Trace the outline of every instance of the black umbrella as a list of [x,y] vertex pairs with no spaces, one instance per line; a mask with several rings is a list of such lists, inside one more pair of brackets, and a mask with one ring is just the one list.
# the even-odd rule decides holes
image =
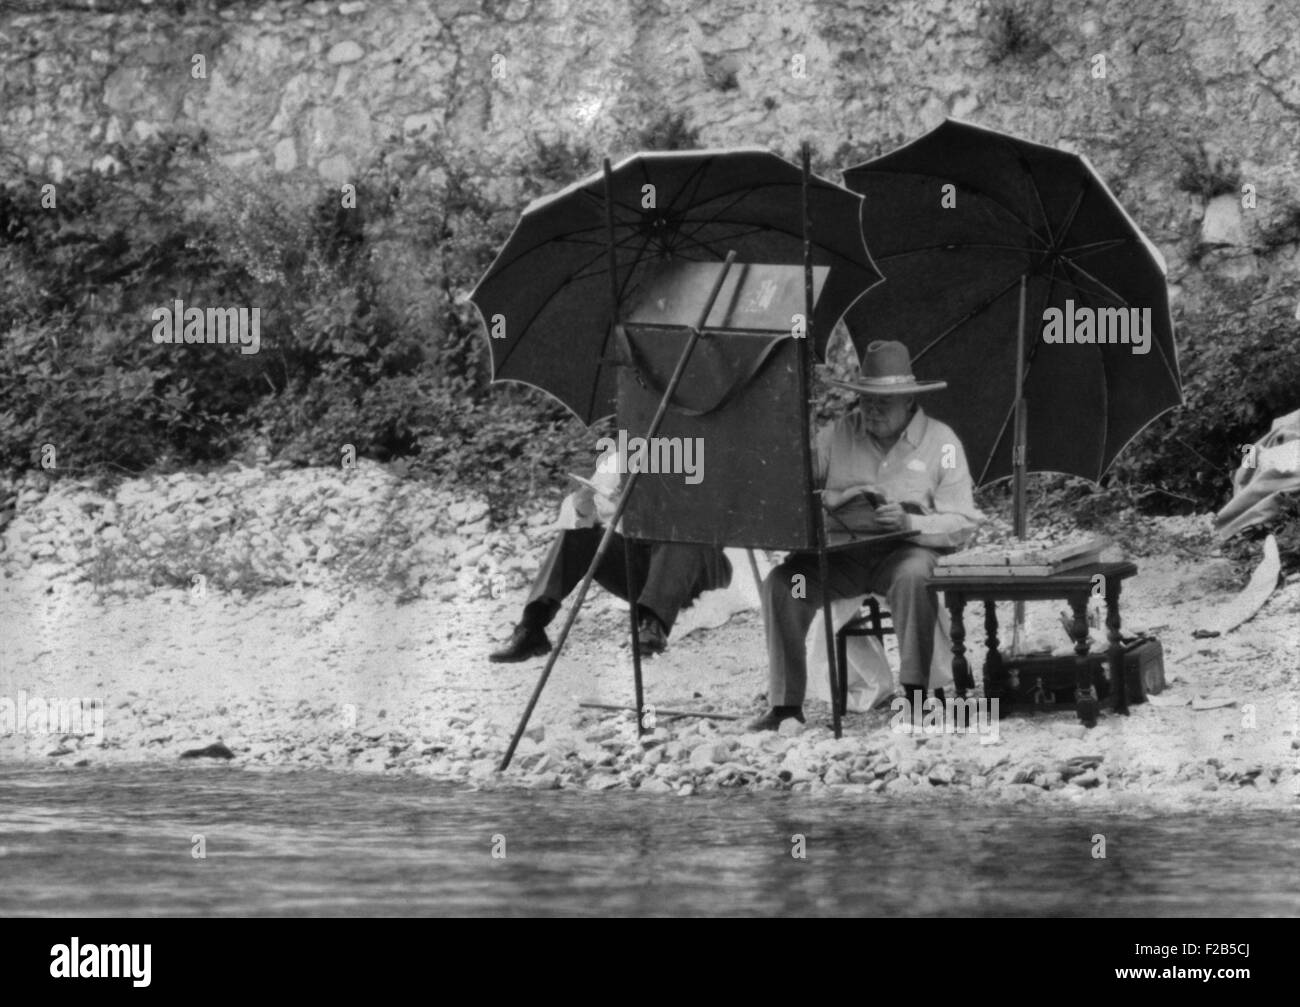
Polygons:
[[[799,396],[806,405],[808,359],[814,351],[822,357],[832,328],[853,301],[880,279],[864,243],[859,222],[860,197],[810,173],[807,144],[799,168],[766,151],[752,149],[638,154],[528,206],[497,259],[471,295],[488,328],[495,380],[514,380],[534,385],[554,395],[587,423],[616,412],[616,366],[627,360],[610,345],[624,303],[661,275],[663,265],[676,260],[722,261],[645,435],[654,437],[691,358],[732,264],[803,266],[807,341],[799,357]],[[624,482],[615,509],[501,764],[507,767],[559,655],[638,478],[634,470]],[[630,605],[636,710],[643,709],[635,604]],[[829,267],[820,298],[813,297],[815,266]],[[835,733],[839,736],[839,710],[833,709]],[[828,655],[831,634],[827,600]]]
[[926,398],[927,409],[950,421],[962,438],[977,486],[1013,474],[1017,475],[1017,533],[1024,535],[1023,472],[1058,471],[1098,481],[1120,451],[1145,425],[1183,401],[1162,257],[1112,195],[1084,157],[950,119],[926,135],[889,154],[843,171],[846,186],[864,195],[863,230],[887,279],[852,306],[845,320],[856,343],[873,339],[901,340],[908,346],[919,374],[948,381],[948,389]]
[[[606,176],[598,172],[528,206],[493,264],[470,296],[487,326],[495,381],[512,380],[534,385],[554,395],[587,424],[615,412],[616,371],[610,337],[614,299],[624,304],[650,271],[669,260],[721,261],[733,250],[739,263],[803,265],[802,173],[799,167],[761,148],[641,153],[626,158],[612,168],[614,289],[611,295],[610,235],[606,214]],[[879,279],[859,227],[860,196],[815,175],[807,187],[814,265],[831,267],[815,316],[816,350],[821,356],[833,325],[856,298]]]

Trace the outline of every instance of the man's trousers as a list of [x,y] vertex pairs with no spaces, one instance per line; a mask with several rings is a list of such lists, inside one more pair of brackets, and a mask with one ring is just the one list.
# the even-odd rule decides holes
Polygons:
[[[900,677],[902,684],[927,686],[933,653],[936,601],[925,585],[938,558],[938,553],[922,546],[891,544],[885,547],[866,545],[827,554],[830,598],[858,597],[872,592],[886,596],[900,649]],[[816,553],[798,553],[773,569],[764,582],[762,592],[769,661],[769,704],[773,706],[801,706],[805,697],[807,675],[805,642],[808,630],[821,608],[822,594]]]
[[[633,542],[631,550],[632,574],[639,591],[637,599],[638,610],[649,610],[670,631],[680,610],[706,590],[728,587],[731,577],[731,567],[722,550],[711,546],[671,543]],[[553,613],[566,596],[580,583],[597,551],[604,529],[598,527],[563,531],[553,544],[537,576],[528,603],[534,613],[545,607]],[[628,574],[623,536],[616,532],[595,573],[595,579],[602,587],[624,599],[628,598]],[[533,605],[540,602],[551,602],[549,606]]]

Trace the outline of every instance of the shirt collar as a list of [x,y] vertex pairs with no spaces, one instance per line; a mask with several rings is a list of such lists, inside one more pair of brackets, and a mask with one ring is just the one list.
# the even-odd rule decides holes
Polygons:
[[902,434],[902,439],[906,440],[914,447],[920,446],[928,425],[928,418],[922,408],[918,405],[914,414]]

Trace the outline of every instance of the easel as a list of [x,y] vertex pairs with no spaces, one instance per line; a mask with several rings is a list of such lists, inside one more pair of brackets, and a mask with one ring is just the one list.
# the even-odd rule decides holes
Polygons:
[[[589,568],[580,583],[566,619],[498,769],[507,769],[580,611],[596,572],[610,545],[641,473],[635,470],[628,474]],[[805,344],[797,355],[802,440],[805,447],[811,443],[811,405],[809,387],[815,349],[814,294],[811,225],[809,209],[810,155],[808,143],[802,144],[802,199]],[[732,250],[726,257],[689,334],[645,434],[647,443],[657,434],[737,255]],[[638,737],[644,734],[644,694],[640,655],[637,598],[640,588],[634,582],[630,537],[624,536],[625,565],[628,575],[629,610]],[[619,325],[621,306],[618,286],[614,218],[614,189],[610,160],[604,162],[611,326]],[[827,582],[826,529],[819,498],[814,490],[811,452],[805,449],[804,485],[818,554],[820,583]],[[834,636],[828,591],[822,590],[823,621],[826,629],[830,696],[837,696]],[[838,703],[831,702],[835,738],[841,737],[841,710]]]

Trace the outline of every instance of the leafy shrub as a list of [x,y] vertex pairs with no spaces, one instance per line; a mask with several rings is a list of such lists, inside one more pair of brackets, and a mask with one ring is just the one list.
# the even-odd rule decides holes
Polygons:
[[991,47],[990,62],[996,65],[1012,59],[1036,60],[1050,50],[1051,46],[1043,37],[1041,28],[1036,18],[1037,6],[1024,0],[1001,0],[989,9],[991,23]]
[[[343,444],[377,460],[407,459],[413,472],[486,489],[499,516],[568,469],[589,469],[595,439],[558,404],[533,390],[489,385],[486,341],[469,293],[510,231],[518,208],[490,204],[462,166],[429,141],[381,151],[371,172],[357,182],[355,207],[344,207],[334,187],[306,193],[288,179],[266,178],[252,186],[208,161],[203,136],[169,136],[113,152],[122,166],[117,174],[76,173],[59,185],[56,209],[39,207],[40,179],[21,176],[0,193],[0,467],[24,470],[36,462],[43,442],[57,446],[60,471],[165,467],[226,459],[260,442],[276,456],[301,464],[337,464]],[[150,312],[179,298],[189,304],[261,307],[262,351],[246,356],[227,347],[154,345]],[[538,142],[515,167],[521,199],[558,188],[595,167],[586,149]]]
[[1289,290],[1266,292],[1263,281],[1238,283],[1213,279],[1213,294],[1203,312],[1184,319],[1177,328],[1185,404],[1153,423],[1128,446],[1113,470],[1116,480],[1151,487],[1160,499],[1147,498],[1146,506],[1171,507],[1175,510],[1220,509],[1231,496],[1231,475],[1241,463],[1243,446],[1265,434],[1274,418],[1300,407],[1300,355],[1295,352],[1295,322],[1291,312],[1300,289],[1294,282]]
[[1199,144],[1183,151],[1182,164],[1176,183],[1178,189],[1208,200],[1220,195],[1240,192],[1241,179],[1239,170],[1218,158],[1212,158],[1204,146]]

